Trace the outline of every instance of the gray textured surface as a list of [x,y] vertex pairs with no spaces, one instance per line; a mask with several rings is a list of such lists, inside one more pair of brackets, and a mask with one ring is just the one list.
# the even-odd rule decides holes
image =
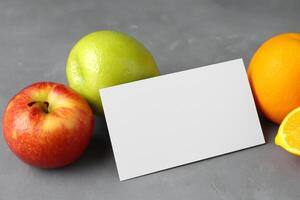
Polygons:
[[[217,62],[243,57],[246,64],[259,44],[271,36],[282,32],[293,31],[300,31],[300,0],[251,1],[229,0],[182,1],[164,0],[159,1],[123,0],[98,1],[94,0],[77,1],[15,0],[1,0],[0,5],[0,107],[1,115],[7,102],[18,90],[33,82],[47,80],[65,83],[65,64],[68,53],[73,44],[81,37],[90,32],[101,29],[113,29],[128,33],[139,39],[153,54],[163,74],[179,71]],[[198,199],[218,199],[222,200],[243,199],[286,199],[300,199],[300,158],[290,155],[273,144],[277,126],[262,120],[263,130],[268,143],[262,146],[207,160],[123,182],[119,182],[113,157],[103,118],[97,118],[93,141],[85,155],[77,162],[66,168],[54,170],[42,170],[30,167],[20,162],[9,150],[1,137],[0,144],[0,200],[23,199],[37,200],[42,199]]]

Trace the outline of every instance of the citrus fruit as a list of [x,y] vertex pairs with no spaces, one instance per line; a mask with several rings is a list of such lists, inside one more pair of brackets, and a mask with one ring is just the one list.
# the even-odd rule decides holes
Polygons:
[[103,112],[102,104],[99,93],[99,89],[138,80],[153,77],[159,75],[159,71],[152,55],[142,44],[132,37],[122,33],[107,30],[105,31],[99,31],[88,34],[78,41],[72,49],[67,60],[66,71],[69,86],[83,96],[89,103],[93,109],[95,114],[99,114]]
[[275,139],[275,143],[283,148],[289,152],[300,156],[300,107],[298,107],[288,114],[284,119],[281,124],[279,128],[279,130]]
[[248,69],[249,80],[251,85],[258,108],[268,119],[278,124],[279,124],[288,113],[300,105],[300,33],[286,33],[275,36],[268,40],[258,48],[250,62]]

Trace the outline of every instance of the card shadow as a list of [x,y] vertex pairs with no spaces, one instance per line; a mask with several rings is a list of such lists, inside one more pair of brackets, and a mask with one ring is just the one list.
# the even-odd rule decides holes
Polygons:
[[265,138],[266,143],[268,143],[273,142],[277,133],[278,126],[274,123],[270,121],[264,117],[260,114],[259,113],[259,118],[261,125],[262,130]]

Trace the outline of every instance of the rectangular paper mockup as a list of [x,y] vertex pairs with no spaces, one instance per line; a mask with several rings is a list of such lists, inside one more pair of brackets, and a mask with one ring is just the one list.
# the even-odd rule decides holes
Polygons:
[[102,89],[100,92],[112,145],[120,180],[124,180],[174,167],[212,157],[251,147],[265,143],[255,105],[242,59],[226,62],[157,77]]

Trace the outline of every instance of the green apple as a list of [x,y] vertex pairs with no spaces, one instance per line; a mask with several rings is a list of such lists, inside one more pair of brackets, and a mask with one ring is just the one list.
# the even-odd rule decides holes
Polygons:
[[99,31],[88,34],[78,41],[72,49],[68,58],[66,68],[67,79],[70,87],[82,95],[89,103],[93,109],[95,114],[101,114],[103,111],[102,105],[99,93],[99,89],[125,83],[152,77],[157,76],[160,74],[155,61],[151,54],[142,44],[132,37],[122,33],[113,31],[106,30],[104,31]]

